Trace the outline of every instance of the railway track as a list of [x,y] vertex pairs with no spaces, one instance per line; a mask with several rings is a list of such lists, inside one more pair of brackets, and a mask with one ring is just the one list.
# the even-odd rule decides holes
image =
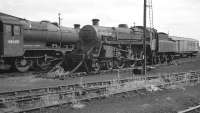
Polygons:
[[[39,77],[45,78],[58,79],[62,80],[67,79],[70,77],[74,78],[77,77],[81,77],[93,75],[97,75],[99,74],[104,75],[102,74],[116,73],[121,72],[119,73],[124,73],[128,72],[129,73],[134,74],[134,70],[138,71],[138,72],[142,70],[142,67],[127,68],[117,69],[102,70],[97,72],[93,72],[95,71],[89,73],[85,72],[80,72],[72,73],[70,74],[69,72],[65,72],[63,68],[62,67],[58,67],[55,71],[51,71],[47,73],[41,73],[39,74],[37,73]],[[151,66],[147,66],[148,69],[154,68]]]
[[0,108],[0,111],[11,111],[17,113],[23,112],[21,113],[27,112],[49,108],[65,104],[74,104],[81,101],[88,100],[95,98],[107,97],[111,95],[122,94],[120,93],[127,92],[137,90],[144,89],[148,87],[154,86],[162,88],[166,88],[171,86],[172,85],[191,85],[198,84],[200,81],[200,72],[189,72],[187,73],[183,72],[181,73],[177,73],[165,75],[155,76],[138,76],[120,79],[100,81],[98,82],[90,82],[84,83],[80,81],[80,83],[79,84],[63,85],[51,87],[47,87],[34,89],[5,92],[0,93],[0,104],[4,106],[3,108]]
[[[88,100],[94,98],[105,96],[106,86],[112,85],[111,84],[115,81],[104,81],[102,82],[97,82],[81,84],[76,84],[64,86],[58,86],[54,87],[42,88],[36,89],[24,90],[9,92],[5,92],[0,94],[0,103],[3,104],[7,105],[10,107],[9,105],[13,103],[15,103],[16,107],[20,108],[20,111],[19,109],[13,112],[19,113],[17,112],[25,112],[35,110],[37,110],[41,108],[45,108],[62,104],[70,103],[74,103],[75,101]],[[131,79],[122,79],[124,80],[120,80],[120,82],[127,82]],[[88,93],[88,95],[84,95],[84,93]]]
[[179,113],[200,113],[200,105],[192,107],[191,107],[182,111],[177,112]]

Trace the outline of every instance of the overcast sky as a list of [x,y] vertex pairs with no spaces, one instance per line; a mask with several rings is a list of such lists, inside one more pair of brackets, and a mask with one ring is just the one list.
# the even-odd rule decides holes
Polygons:
[[[77,23],[82,25],[91,24],[91,19],[96,18],[100,19],[100,25],[105,26],[112,26],[110,27],[116,26],[121,23],[125,23],[132,27],[134,23],[137,25],[143,25],[143,0],[1,0],[0,7],[0,12],[6,13],[31,20],[38,21],[43,20],[58,21],[58,13],[61,12],[62,21],[62,25],[70,27],[73,27],[73,24]],[[179,36],[192,38],[200,40],[200,0],[153,0],[154,22],[154,27],[159,31],[165,32],[170,34]]]

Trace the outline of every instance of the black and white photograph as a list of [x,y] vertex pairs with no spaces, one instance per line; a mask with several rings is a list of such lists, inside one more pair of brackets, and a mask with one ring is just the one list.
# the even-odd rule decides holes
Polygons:
[[200,113],[200,12],[200,0],[0,0],[0,101],[0,113]]

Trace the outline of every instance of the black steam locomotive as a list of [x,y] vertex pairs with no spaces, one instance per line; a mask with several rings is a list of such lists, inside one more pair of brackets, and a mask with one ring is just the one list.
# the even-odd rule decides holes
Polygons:
[[[31,68],[47,69],[49,67],[54,66],[55,62],[62,61],[62,65],[64,69],[73,72],[79,69],[89,72],[94,71],[98,71],[104,69],[112,69],[117,68],[132,67],[136,65],[141,65],[143,62],[143,32],[144,28],[141,26],[135,26],[130,28],[125,24],[121,24],[117,27],[107,27],[99,26],[99,19],[93,19],[93,25],[86,25],[79,29],[80,25],[76,24],[74,28],[69,28],[60,26],[56,23],[52,23],[47,21],[34,22],[4,14],[0,14],[0,57],[0,69],[7,68],[14,66],[19,72],[24,72]],[[173,58],[173,57],[181,54],[192,55],[196,54],[198,51],[198,40],[189,40],[180,41],[183,39],[173,39],[173,37],[169,37],[168,34],[162,32],[158,33],[156,29],[147,28],[146,31],[147,35],[146,39],[147,61],[148,64],[155,64],[165,62],[170,62]]]
[[[99,19],[93,19],[93,25],[86,25],[81,28],[79,32],[79,37],[81,46],[80,46],[79,50],[72,52],[74,53],[68,54],[68,58],[65,58],[67,66],[66,65],[67,69],[77,69],[83,65],[84,65],[85,70],[89,72],[93,71],[97,71],[106,69],[110,69],[130,67],[141,65],[143,62],[143,33],[144,27],[140,26],[135,26],[130,28],[125,24],[121,24],[117,27],[107,27],[99,26]],[[146,31],[147,35],[146,39],[147,61],[148,64],[154,64],[166,62],[171,62],[175,57],[180,55],[180,45],[177,41],[172,39],[168,34],[162,32],[158,32],[154,29],[147,28]],[[182,54],[191,55],[195,55],[198,51],[198,41],[192,39],[185,41],[192,43],[192,46],[185,45],[185,48],[182,52]],[[187,54],[183,51],[187,49]],[[70,64],[77,64],[75,65],[68,65]],[[188,48],[194,48],[189,50]]]
[[[97,19],[93,19],[93,25],[87,25],[80,29],[79,35],[81,46],[81,50],[76,52],[76,53],[69,54],[67,59],[69,59],[67,63],[70,64],[74,64],[76,61],[77,65],[79,65],[75,56],[72,55],[77,55],[77,54],[81,55],[84,54],[84,58],[86,62],[84,62],[87,71],[98,71],[104,69],[111,69],[118,68],[131,67],[137,65],[141,65],[143,60],[143,29],[145,29],[141,26],[137,26],[129,28],[126,24],[121,24],[117,27],[107,27],[99,26],[99,20]],[[175,53],[174,46],[175,48],[175,41],[170,39],[169,39],[167,34],[165,34],[167,38],[166,39],[164,38],[159,40],[160,37],[161,39],[163,33],[157,33],[157,30],[153,29],[146,29],[147,34],[146,41],[147,58],[148,64],[151,64],[159,62],[160,60],[164,61],[165,60],[170,61]],[[165,47],[167,43],[171,47],[165,48]]]
[[0,51],[0,68],[3,69],[9,68],[13,65],[19,72],[24,72],[31,68],[36,67],[41,69],[45,69],[59,60],[66,54],[70,52],[76,48],[79,38],[78,34],[80,25],[76,24],[75,28],[71,28],[60,26],[56,23],[52,23],[48,21],[45,21],[35,22],[23,19],[5,14],[1,13],[0,16],[0,46],[1,44]]

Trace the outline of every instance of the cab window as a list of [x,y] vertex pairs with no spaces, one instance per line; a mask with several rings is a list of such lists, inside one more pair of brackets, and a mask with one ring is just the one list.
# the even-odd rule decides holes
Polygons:
[[20,35],[20,26],[14,26],[14,35]]
[[5,32],[11,34],[12,36],[16,35],[20,35],[21,32],[20,27],[21,26],[13,25],[7,25],[9,24],[5,25]]
[[11,34],[12,32],[12,26],[10,25],[5,25],[5,32]]

